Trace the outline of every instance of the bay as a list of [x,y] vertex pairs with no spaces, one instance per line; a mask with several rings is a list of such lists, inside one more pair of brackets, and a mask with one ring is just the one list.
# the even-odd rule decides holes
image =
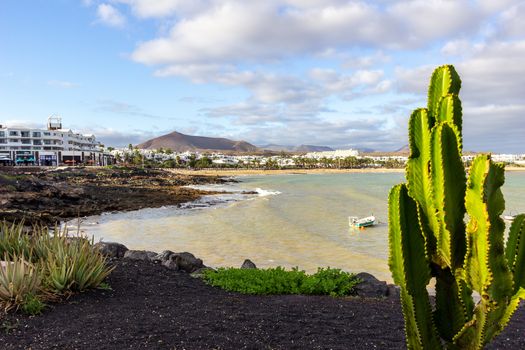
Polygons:
[[[388,254],[387,197],[391,186],[404,181],[404,173],[363,173],[254,176],[239,177],[240,183],[211,188],[231,191],[233,194],[205,197],[200,202],[180,207],[170,207],[109,214],[87,218],[81,224],[81,230],[98,240],[115,241],[125,244],[131,249],[187,251],[203,259],[205,264],[212,267],[227,266],[239,266],[248,257],[260,267],[284,266],[289,268],[297,266],[309,272],[315,272],[318,267],[334,267],[353,272],[366,271],[383,280],[392,281],[387,264]],[[525,172],[508,172],[503,190],[506,200],[506,215],[524,212]],[[348,216],[366,216],[374,214],[379,222],[376,226],[361,231],[348,226]],[[258,195],[246,195],[239,192],[258,190]]]

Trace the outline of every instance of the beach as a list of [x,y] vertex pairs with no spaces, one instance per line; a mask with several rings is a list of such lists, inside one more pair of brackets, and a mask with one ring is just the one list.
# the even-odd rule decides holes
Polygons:
[[[370,168],[348,169],[317,168],[313,169],[238,169],[218,168],[216,169],[169,169],[167,170],[178,174],[197,175],[220,176],[243,176],[266,175],[278,175],[301,174],[341,174],[364,173],[405,173],[405,168]],[[525,167],[506,167],[505,170],[511,172],[525,172]]]

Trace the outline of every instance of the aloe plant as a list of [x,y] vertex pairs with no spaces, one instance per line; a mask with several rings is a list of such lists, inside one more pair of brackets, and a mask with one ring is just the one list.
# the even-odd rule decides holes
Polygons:
[[[504,242],[505,223],[501,218],[505,203],[501,190],[504,180],[504,168],[502,164],[494,163],[489,154],[477,155],[467,175],[462,160],[462,106],[458,96],[461,85],[460,77],[451,64],[436,68],[431,77],[427,107],[414,110],[409,121],[409,135],[410,155],[406,167],[406,183],[393,187],[389,196],[389,265],[395,283],[400,286],[405,325],[407,346],[411,349],[480,349],[502,331],[525,294],[525,215],[518,215],[509,230],[508,240]],[[435,280],[435,302],[433,307],[426,289]],[[480,298],[472,298],[475,293]]]

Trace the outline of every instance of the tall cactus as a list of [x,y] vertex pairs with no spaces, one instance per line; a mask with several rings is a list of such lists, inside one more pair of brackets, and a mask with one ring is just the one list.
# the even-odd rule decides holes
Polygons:
[[[501,187],[504,182],[504,166],[492,162],[490,155],[480,155],[476,157],[467,176],[462,160],[462,107],[458,95],[462,81],[452,65],[437,67],[431,78],[427,108],[416,109],[409,119],[409,134],[410,154],[406,169],[407,183],[395,186],[389,194],[389,265],[395,283],[400,286],[407,342],[409,349],[480,349],[489,342],[505,327],[521,300],[525,298],[525,214],[517,216],[510,229],[506,245],[504,241],[505,224],[500,217],[505,207]],[[435,303],[432,307],[427,290],[431,279],[435,279]],[[480,299],[476,304],[472,292],[479,293]],[[465,226],[466,213],[470,221]]]

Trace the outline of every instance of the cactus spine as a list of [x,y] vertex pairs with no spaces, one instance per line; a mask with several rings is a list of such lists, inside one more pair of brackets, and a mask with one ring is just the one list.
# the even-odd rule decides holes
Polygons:
[[[521,299],[525,299],[525,215],[519,215],[512,224],[506,244],[503,239],[505,226],[500,216],[504,209],[504,200],[501,190],[504,180],[504,167],[492,161],[490,155],[479,155],[475,159],[467,177],[462,161],[462,107],[458,95],[462,82],[452,65],[437,67],[432,75],[428,95],[428,107],[414,110],[409,121],[409,135],[410,155],[406,168],[407,183],[393,187],[389,196],[389,265],[395,283],[400,286],[407,342],[409,349],[480,349],[497,335],[507,324]],[[433,277],[435,281],[435,306],[432,308],[426,288]],[[480,294],[480,301],[475,303],[472,296],[473,292]],[[465,214],[468,214],[469,222],[465,225]]]

